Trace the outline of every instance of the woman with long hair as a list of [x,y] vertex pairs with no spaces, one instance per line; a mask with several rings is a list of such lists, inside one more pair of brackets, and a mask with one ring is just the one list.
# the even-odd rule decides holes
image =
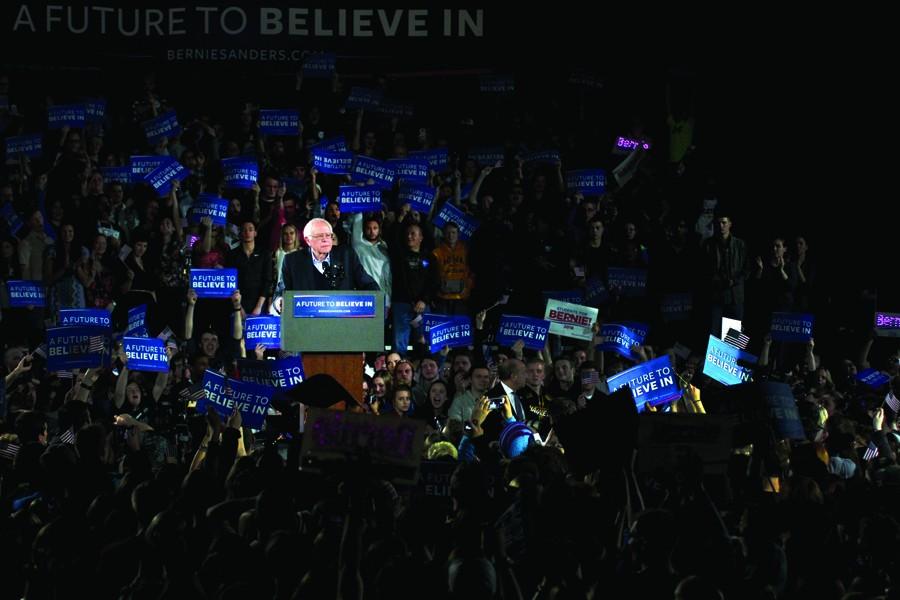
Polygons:
[[49,246],[46,252],[45,267],[45,280],[50,291],[51,314],[56,314],[60,308],[85,308],[85,290],[76,273],[76,268],[83,257],[89,252],[75,241],[75,229],[72,223],[62,223],[59,229],[59,237],[56,244]]

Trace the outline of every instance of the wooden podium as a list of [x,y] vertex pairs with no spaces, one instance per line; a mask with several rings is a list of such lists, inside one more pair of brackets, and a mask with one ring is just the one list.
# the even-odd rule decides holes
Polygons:
[[322,373],[330,375],[348,391],[358,402],[363,402],[363,389],[364,352],[369,351],[379,352],[384,350],[384,294],[380,291],[285,291],[282,314],[282,348],[286,351],[300,351],[306,376]]

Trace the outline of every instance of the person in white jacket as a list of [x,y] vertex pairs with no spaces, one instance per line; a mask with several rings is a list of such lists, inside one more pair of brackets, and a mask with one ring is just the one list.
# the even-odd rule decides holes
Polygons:
[[352,216],[352,246],[357,254],[365,272],[375,280],[384,293],[385,299],[385,309],[389,308],[391,304],[390,298],[392,281],[391,267],[387,244],[381,237],[381,224],[375,214],[366,214],[365,219],[362,213],[357,213]]

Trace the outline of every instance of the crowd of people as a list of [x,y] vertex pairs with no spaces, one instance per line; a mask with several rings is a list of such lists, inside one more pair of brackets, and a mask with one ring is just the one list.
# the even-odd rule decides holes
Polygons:
[[[418,112],[411,117],[343,106],[350,89],[341,79],[307,81],[300,74],[271,106],[249,97],[240,104],[172,103],[151,74],[131,101],[110,100],[103,120],[47,132],[46,113],[58,95],[37,100],[10,75],[0,74],[0,125],[5,137],[44,132],[42,157],[6,156],[0,191],[0,302],[5,377],[0,398],[0,479],[3,597],[42,598],[74,593],[127,598],[185,597],[380,598],[403,595],[463,598],[598,598],[605,595],[679,599],[900,598],[900,404],[900,347],[833,306],[827,265],[817,259],[815,231],[777,229],[758,235],[746,227],[710,167],[717,149],[703,145],[703,120],[684,81],[659,82],[659,113],[607,115],[584,89],[559,88],[551,119],[518,94],[476,98],[460,119],[427,120],[445,107],[435,97],[408,97]],[[249,316],[281,314],[284,290],[317,288],[297,274],[300,262],[323,272],[322,257],[347,257],[349,287],[382,290],[385,297],[385,353],[367,353],[361,397],[347,411],[419,421],[424,439],[418,484],[399,483],[362,454],[323,474],[301,469],[299,430],[244,428],[241,415],[194,411],[207,369],[239,379],[238,358],[286,357],[297,353],[245,344],[244,324]],[[350,177],[318,172],[312,160],[315,144],[340,137],[354,155],[386,160],[446,147],[450,161],[431,169],[427,182],[436,196],[430,212],[398,201],[398,186],[384,192],[382,211],[343,214],[338,192]],[[788,383],[807,439],[781,440],[756,400],[703,375],[707,338],[723,336],[722,317],[740,320],[752,353],[760,357],[752,379]],[[573,290],[599,311],[591,342],[551,335],[542,350],[497,345],[495,334],[502,313],[543,317],[548,293]],[[61,309],[107,309],[113,322],[103,367],[50,373],[40,350]],[[728,429],[725,464],[712,465],[690,440],[672,441],[672,470],[648,464],[637,441],[642,419],[671,413]],[[606,379],[639,363],[669,355],[683,395],[638,416],[628,389],[611,392]],[[168,373],[131,371],[120,341],[131,308],[146,304],[148,335],[167,337]],[[162,197],[146,184],[106,181],[103,168],[128,166],[132,154],[174,157],[190,174]],[[471,317],[475,332],[471,346],[429,352],[423,314]],[[228,299],[199,298],[189,285],[191,268],[237,268],[238,290]],[[602,323],[645,322],[650,329],[630,356],[596,349]],[[773,341],[768,328],[776,311],[815,315],[815,338],[803,344]],[[301,123],[296,135],[262,135],[257,128],[260,108],[299,108]],[[256,160],[260,177],[250,190],[226,187],[221,160],[240,156]],[[10,307],[5,283],[35,281],[45,290],[46,306]],[[607,171],[607,190],[591,196],[567,186],[567,171],[591,168]],[[225,226],[191,216],[202,192],[229,199]],[[183,128],[148,145],[140,124],[174,109]],[[613,267],[643,271],[647,286],[636,294],[609,281]],[[433,218],[450,203],[478,225],[470,237],[454,221],[437,228]],[[672,320],[661,307],[671,293],[690,298],[683,318]],[[395,83],[380,76],[365,84],[392,98]],[[869,368],[884,375],[876,388],[856,376]],[[480,159],[487,147],[501,149],[502,158]],[[617,137],[641,142],[622,153]],[[528,158],[549,149],[558,153],[547,161]],[[83,97],[102,97],[106,90],[90,88]]]

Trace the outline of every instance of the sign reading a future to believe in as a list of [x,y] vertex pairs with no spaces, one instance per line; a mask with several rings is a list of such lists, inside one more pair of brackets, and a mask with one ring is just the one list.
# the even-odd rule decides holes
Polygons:
[[375,295],[334,295],[330,296],[318,295],[295,295],[294,300],[294,306],[293,317],[301,318],[374,318],[376,311],[376,302]]

